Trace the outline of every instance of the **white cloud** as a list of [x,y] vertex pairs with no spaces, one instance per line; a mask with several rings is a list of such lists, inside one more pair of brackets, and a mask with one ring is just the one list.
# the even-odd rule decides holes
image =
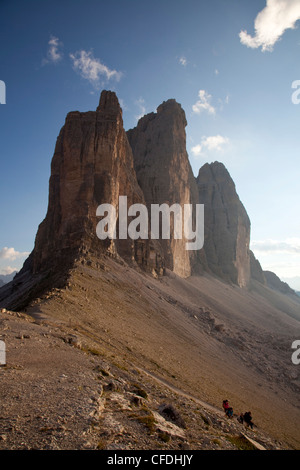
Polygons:
[[26,257],[31,253],[27,252],[20,252],[16,251],[13,247],[7,248],[9,247],[5,247],[0,250],[0,259],[3,259],[13,261],[17,259]]
[[108,80],[113,79],[119,81],[122,75],[122,73],[115,70],[112,70],[101,62],[100,60],[94,57],[91,51],[80,50],[74,54],[70,54],[70,57],[73,63],[73,68],[80,73],[82,77],[90,81],[93,85],[98,86],[100,78],[103,77]]
[[287,283],[293,289],[297,291],[300,291],[300,276],[289,276],[285,277],[281,277],[281,280]]
[[137,120],[137,121],[141,118],[146,114],[145,100],[141,97],[134,103],[139,107],[140,112],[139,115],[135,116]]
[[257,48],[261,47],[262,51],[271,51],[274,45],[281,37],[287,29],[294,29],[298,20],[300,19],[300,0],[267,0],[265,8],[258,13],[254,23],[255,35],[252,36],[246,32],[248,31],[242,30],[239,35],[241,43],[251,48]]
[[187,64],[187,59],[183,56],[179,58],[179,62],[182,66],[186,66]]
[[19,268],[9,266],[5,266],[7,267],[1,268],[0,276],[1,275],[9,275],[13,273],[14,272],[19,270]]
[[220,135],[216,135],[214,136],[204,137],[201,139],[201,143],[193,147],[192,148],[191,150],[194,156],[200,156],[206,152],[204,151],[215,151],[219,152],[223,150],[224,145],[226,145],[230,142],[228,138]]
[[[300,290],[299,278],[300,272],[300,238],[294,237],[281,240],[270,239],[251,241],[250,247],[259,261],[263,269],[263,270],[275,272],[278,275],[280,279],[285,280],[292,288]],[[298,288],[296,282],[298,276]]]
[[63,55],[63,54],[59,49],[62,45],[62,44],[57,37],[53,36],[51,36],[49,41],[48,42],[49,47],[48,48],[47,55],[47,59],[43,59],[42,63],[43,65],[49,63],[49,62],[53,63],[57,63],[62,59]]
[[252,241],[251,244],[253,251],[259,252],[267,254],[268,253],[278,253],[287,254],[300,255],[300,238],[293,237],[295,238],[289,238],[283,241],[280,241],[271,239],[256,241]]
[[197,145],[191,148],[191,150],[195,157],[196,156],[200,156],[202,152],[202,146],[201,144],[197,144]]
[[198,97],[199,95],[199,99],[192,107],[194,113],[199,114],[203,111],[207,111],[210,114],[215,114],[215,109],[210,103],[212,96],[209,94],[204,90],[199,90]]

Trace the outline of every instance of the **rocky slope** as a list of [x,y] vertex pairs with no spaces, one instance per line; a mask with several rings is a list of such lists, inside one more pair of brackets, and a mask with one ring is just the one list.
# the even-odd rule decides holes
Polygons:
[[[255,327],[255,339],[251,333],[255,319],[245,320],[250,311],[241,316],[238,306],[246,300],[241,290],[220,283],[218,287],[220,306],[216,304],[218,298],[210,293],[217,288],[213,278],[205,278],[202,288],[197,279],[183,280],[171,273],[161,281],[107,258],[101,273],[91,266],[78,266],[71,275],[66,289],[55,289],[33,303],[27,310],[27,314],[1,311],[0,315],[1,337],[7,348],[7,365],[0,368],[0,449],[17,449],[180,450],[224,450],[255,449],[245,435],[266,449],[299,449],[300,439],[297,429],[297,404],[292,401],[299,391],[299,379],[290,375],[295,373],[289,364],[284,350],[289,344],[293,323],[282,318],[278,327],[273,327],[271,335]],[[251,408],[256,427],[252,430],[237,422],[237,416]],[[224,416],[221,406],[223,398],[228,398],[234,409],[234,418],[230,420]],[[253,313],[259,304],[258,298],[252,295]],[[264,328],[273,323],[266,317],[263,321]],[[238,335],[243,324],[243,343]],[[276,315],[275,309],[269,309],[268,314]],[[279,406],[286,400],[284,412]]]

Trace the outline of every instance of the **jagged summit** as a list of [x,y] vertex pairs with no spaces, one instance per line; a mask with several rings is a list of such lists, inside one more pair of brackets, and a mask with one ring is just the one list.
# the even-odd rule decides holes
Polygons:
[[157,107],[157,114],[165,113],[169,113],[174,115],[176,114],[181,115],[183,121],[185,126],[187,125],[187,121],[186,118],[185,113],[180,104],[174,99],[170,99],[166,101],[165,101]]
[[96,111],[99,113],[103,113],[107,115],[117,116],[120,115],[122,116],[122,110],[120,106],[119,101],[115,92],[111,91],[103,90],[100,95],[99,104]]

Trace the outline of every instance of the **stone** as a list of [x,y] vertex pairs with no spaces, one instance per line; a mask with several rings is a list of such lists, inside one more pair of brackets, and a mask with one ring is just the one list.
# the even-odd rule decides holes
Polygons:
[[101,204],[109,203],[118,209],[119,195],[127,195],[128,205],[144,202],[142,192],[137,182],[134,171],[132,153],[123,126],[122,111],[115,93],[108,91],[102,91],[97,112],[68,112],[65,123],[58,137],[51,167],[51,174],[49,188],[49,203],[46,217],[39,228],[33,253],[33,272],[38,272],[52,266],[55,258],[62,262],[71,262],[77,257],[81,257],[86,260],[93,254],[101,255],[106,252],[114,255],[127,256],[130,260],[135,254],[135,248],[134,243],[129,237],[125,240],[99,240],[96,233],[96,227],[99,220],[96,216],[97,207]]
[[205,237],[204,248],[209,268],[212,273],[220,277],[241,287],[245,287],[249,285],[250,277],[250,252],[249,248],[250,238],[250,221],[246,211],[238,196],[234,183],[229,173],[223,164],[219,162],[215,162],[210,164],[205,164],[199,171],[197,181],[200,203],[205,204]]
[[[68,274],[78,266],[103,270],[105,257],[113,257],[121,264],[144,270],[157,278],[168,272],[183,278],[207,272],[246,289],[252,280],[289,292],[272,277],[264,272],[249,247],[250,237],[250,219],[236,191],[235,185],[225,166],[219,162],[207,163],[200,168],[197,178],[193,174],[186,148],[186,115],[180,104],[174,99],[165,100],[155,111],[141,118],[136,127],[125,132],[123,124],[122,110],[115,92],[103,90],[96,111],[81,112],[75,111],[69,112],[58,136],[51,164],[48,207],[45,219],[39,225],[33,250],[20,270],[10,283],[4,285],[0,292],[0,305],[2,309],[21,310],[33,301],[37,304],[52,291],[53,295],[61,296],[62,289],[68,286],[72,292]],[[119,209],[119,201],[122,196],[127,196],[127,208],[135,203],[145,205],[151,215],[151,204],[181,205],[190,204],[194,211],[196,204],[204,204],[204,247],[198,250],[187,250],[184,236],[175,240],[172,219],[170,239],[152,240],[150,222],[148,239],[119,238],[100,240],[95,230],[101,218],[95,213],[101,204],[109,204],[115,207],[118,221],[121,217]]]
[[97,207],[102,204],[112,204],[118,212],[119,196],[126,195],[128,207],[136,203],[145,204],[143,193],[138,184],[134,168],[132,152],[123,125],[122,111],[115,93],[104,90],[101,94],[99,105],[96,111],[82,112],[77,111],[69,112],[57,139],[51,166],[48,206],[46,217],[38,227],[33,250],[12,282],[1,289],[0,301],[5,298],[14,309],[25,306],[34,298],[40,297],[43,291],[52,287],[66,287],[68,280],[68,273],[78,261],[91,266],[91,259],[100,259],[105,255],[125,260],[157,275],[163,274],[164,264],[159,243],[150,240],[114,239],[99,240],[95,229],[100,220],[96,215]]
[[[156,113],[150,113],[140,119],[137,126],[126,133],[133,151],[134,165],[138,181],[143,191],[149,214],[151,204],[161,204],[165,203],[170,206],[175,203],[180,205],[187,204],[193,204],[193,208],[198,202],[198,194],[196,182],[191,168],[186,149],[186,137],[185,128],[187,124],[185,113],[180,105],[173,98],[159,105]],[[181,277],[188,277],[200,267],[198,252],[185,250],[186,239],[173,239],[174,231],[171,226],[171,240],[160,240],[162,247],[166,267]]]

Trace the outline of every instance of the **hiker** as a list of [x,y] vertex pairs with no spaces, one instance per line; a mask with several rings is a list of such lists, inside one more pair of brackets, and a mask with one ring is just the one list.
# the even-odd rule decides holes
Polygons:
[[230,418],[233,416],[233,408],[229,406],[229,404],[228,400],[223,400],[223,405],[222,405],[226,416]]
[[253,429],[253,425],[251,411],[249,411],[245,413],[244,412],[243,419],[247,426],[248,428],[250,425],[251,429]]
[[238,417],[237,419],[240,424],[243,424],[244,419],[244,415],[241,413]]
[[229,407],[229,403],[228,400],[223,400],[223,406],[222,404],[225,414],[227,414],[227,411]]

